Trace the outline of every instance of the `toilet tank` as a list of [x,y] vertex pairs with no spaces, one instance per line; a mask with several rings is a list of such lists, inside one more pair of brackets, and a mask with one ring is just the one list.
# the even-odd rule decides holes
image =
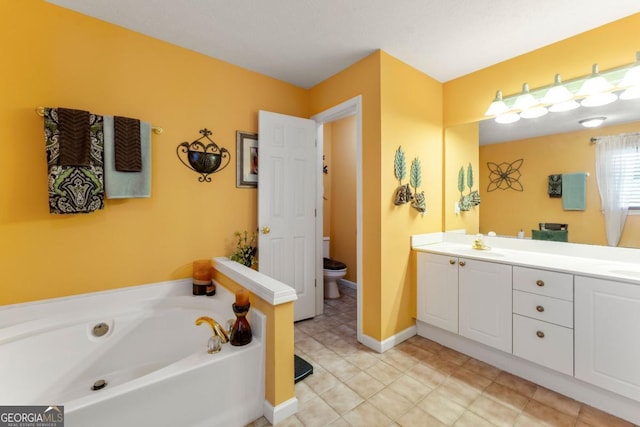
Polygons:
[[323,257],[328,258],[330,258],[330,238],[328,237],[323,237]]

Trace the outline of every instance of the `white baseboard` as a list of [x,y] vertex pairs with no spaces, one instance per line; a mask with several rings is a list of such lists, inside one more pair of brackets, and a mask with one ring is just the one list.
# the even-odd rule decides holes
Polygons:
[[263,407],[263,414],[272,425],[276,425],[288,417],[295,414],[298,408],[298,401],[296,397],[294,397],[274,407],[269,401],[265,400]]
[[357,289],[357,285],[355,282],[345,279],[339,279],[338,282],[343,285],[350,288],[355,290]]
[[508,372],[560,393],[636,424],[640,424],[640,403],[579,380],[574,377],[557,372],[513,355],[484,345],[436,327],[417,320],[417,334]]
[[417,330],[415,325],[414,325],[382,341],[378,341],[369,336],[363,334],[357,338],[362,344],[375,351],[379,353],[382,353],[390,349],[417,334]]

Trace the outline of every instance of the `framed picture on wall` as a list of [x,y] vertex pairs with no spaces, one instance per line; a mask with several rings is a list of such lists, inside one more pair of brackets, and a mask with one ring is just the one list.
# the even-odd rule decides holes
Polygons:
[[236,156],[237,160],[237,171],[236,187],[241,188],[256,188],[258,184],[258,135],[255,133],[236,131],[237,152]]

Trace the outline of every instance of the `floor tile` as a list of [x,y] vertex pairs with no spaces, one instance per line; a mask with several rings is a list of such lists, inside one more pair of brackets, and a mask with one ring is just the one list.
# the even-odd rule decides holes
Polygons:
[[317,397],[317,395],[310,387],[305,381],[301,381],[295,384],[295,395],[299,403]]
[[364,402],[343,416],[343,417],[351,426],[358,427],[388,427],[393,423],[392,420],[385,415],[368,402]]
[[470,359],[462,366],[466,369],[470,371],[490,379],[493,380],[500,374],[501,370],[488,364],[478,360],[474,359]]
[[496,378],[494,381],[511,389],[527,397],[532,397],[538,387],[535,384],[531,382],[506,372],[502,371]]
[[414,406],[408,411],[398,419],[396,421],[397,424],[403,427],[445,427],[446,425],[427,413],[417,406]]
[[329,389],[336,386],[340,382],[336,377],[326,370],[319,367],[314,367],[314,371],[312,375],[308,376],[304,381],[316,394],[320,394]]
[[383,413],[391,419],[395,420],[404,414],[413,406],[412,402],[388,387],[383,389],[368,399],[367,401],[376,407],[381,408]]
[[493,424],[474,413],[470,411],[466,411],[458,420],[454,425],[456,427],[494,427]]
[[494,400],[484,396],[480,396],[467,408],[471,411],[494,424],[495,426],[508,427],[512,426],[516,419],[518,418],[520,411],[511,408],[501,404]]
[[346,360],[363,370],[364,370],[372,366],[378,362],[377,358],[370,354],[370,351],[357,350],[355,353],[346,356]]
[[399,395],[402,396],[414,404],[423,399],[433,390],[433,389],[408,375],[403,375],[390,384],[387,387]]
[[338,414],[342,415],[357,406],[364,401],[362,397],[346,385],[341,383],[321,394],[320,397],[334,409]]
[[304,424],[305,427],[318,427],[325,426],[340,416],[339,414],[332,409],[322,398],[317,397],[298,404],[298,411],[296,415],[300,421]]
[[534,400],[530,400],[524,409],[521,415],[516,422],[515,426],[527,426],[531,425],[563,427],[573,427],[575,423],[576,418],[559,411]]
[[517,411],[521,411],[526,405],[529,399],[526,397],[505,386],[494,382],[487,387],[483,392],[482,395],[495,400],[500,403]]
[[383,361],[378,361],[376,364],[368,368],[366,372],[374,378],[386,385],[390,384],[392,382],[402,375],[402,372],[387,363]]
[[583,404],[578,415],[578,420],[592,427],[633,427],[633,424],[609,414],[587,405]]
[[532,397],[532,399],[566,414],[574,418],[577,417],[580,410],[580,403],[553,391],[539,386]]
[[433,389],[438,387],[441,384],[447,380],[447,375],[441,372],[429,367],[424,364],[417,364],[405,373]]
[[363,371],[350,378],[350,379],[347,385],[365,399],[366,399],[373,395],[377,392],[385,387],[385,385],[379,381],[372,377],[367,373]]
[[443,394],[436,390],[428,395],[428,396],[417,404],[421,409],[448,426],[453,425],[465,411],[465,407],[450,399],[447,395]]

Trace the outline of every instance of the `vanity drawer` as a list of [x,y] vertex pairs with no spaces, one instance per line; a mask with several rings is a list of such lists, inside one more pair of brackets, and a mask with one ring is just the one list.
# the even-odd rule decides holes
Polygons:
[[569,274],[537,269],[513,266],[513,288],[522,291],[573,301],[573,275]]
[[522,358],[568,375],[572,376],[574,371],[573,362],[573,330],[560,326],[514,314],[513,319],[513,354]]
[[513,293],[513,313],[541,320],[569,328],[573,328],[573,303],[570,301],[514,290]]

